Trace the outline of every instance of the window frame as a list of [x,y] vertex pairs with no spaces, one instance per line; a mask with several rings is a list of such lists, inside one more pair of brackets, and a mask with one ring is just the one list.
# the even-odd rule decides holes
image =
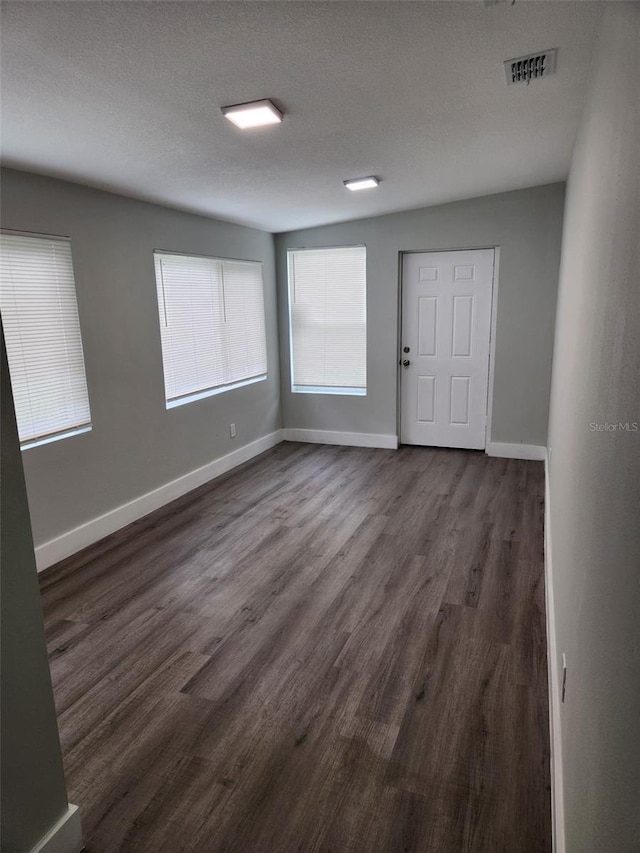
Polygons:
[[[152,251],[156,297],[158,309],[158,328],[160,333],[161,357],[164,391],[165,409],[170,410],[194,402],[247,386],[266,381],[268,377],[268,355],[267,324],[264,283],[264,261],[253,259],[223,257],[209,254],[154,248]],[[158,281],[156,271],[156,256],[169,256],[204,259],[220,263],[230,263],[254,265],[260,268],[261,275],[262,303],[262,310],[264,326],[264,373],[258,375],[189,392],[173,398],[167,398],[167,383],[165,369],[165,355],[162,340],[162,316],[160,302],[158,297],[159,293]]]
[[[337,396],[365,397],[368,393],[368,292],[367,263],[368,253],[366,243],[355,243],[326,246],[313,246],[291,247],[287,248],[287,284],[288,326],[289,336],[290,392],[296,394],[311,394]],[[294,381],[294,365],[292,293],[292,261],[294,253],[333,251],[343,249],[364,249],[365,283],[364,304],[365,318],[364,322],[365,330],[365,353],[366,377],[364,387],[356,386],[327,386],[297,385]]]
[[[91,432],[93,428],[92,412],[87,374],[85,352],[82,334],[82,326],[78,301],[78,294],[75,265],[73,254],[72,240],[70,236],[27,231],[18,229],[0,228],[0,236],[18,237],[64,243],[68,244],[72,276],[76,315],[78,320],[79,341],[86,394],[87,409],[89,418],[88,422],[69,427],[50,433],[45,433],[19,442],[20,448],[22,452],[67,438]],[[7,336],[5,327],[4,336],[10,375],[11,371],[8,349],[6,342]]]

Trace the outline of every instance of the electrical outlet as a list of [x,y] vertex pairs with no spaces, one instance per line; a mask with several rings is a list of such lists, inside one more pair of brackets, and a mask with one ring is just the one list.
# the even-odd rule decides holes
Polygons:
[[235,439],[236,435],[236,427],[235,423],[231,423],[230,426],[230,437]]
[[562,659],[563,666],[562,671],[562,683],[561,698],[561,702],[564,703],[565,699],[566,689],[567,667],[566,658],[566,654],[563,652]]

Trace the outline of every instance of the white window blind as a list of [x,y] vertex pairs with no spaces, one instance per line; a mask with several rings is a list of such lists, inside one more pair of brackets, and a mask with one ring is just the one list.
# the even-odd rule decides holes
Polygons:
[[23,447],[90,428],[91,421],[77,304],[70,242],[62,238],[21,236],[2,232],[0,236],[0,304],[20,440]]
[[291,340],[292,390],[297,391],[366,394],[366,248],[361,246],[290,251],[288,257]]
[[169,407],[203,395],[265,377],[267,369],[262,269],[261,263],[154,252],[165,383],[165,396]]

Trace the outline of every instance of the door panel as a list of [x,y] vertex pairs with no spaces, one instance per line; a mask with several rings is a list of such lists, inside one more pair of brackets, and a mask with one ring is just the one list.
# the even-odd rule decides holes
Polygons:
[[452,376],[450,382],[450,415],[449,424],[469,426],[469,391],[470,381],[469,377],[463,376]]
[[419,422],[426,423],[433,423],[435,419],[436,404],[435,401],[436,379],[434,376],[418,376],[418,385],[417,418]]
[[437,297],[431,296],[429,297],[420,297],[419,302],[418,353],[422,356],[436,356],[437,316]]
[[403,443],[480,449],[485,448],[492,288],[493,281],[494,249],[446,252],[406,254],[403,258],[402,293],[402,333],[401,348],[409,347],[409,352],[400,354],[409,364],[401,368],[401,439]]
[[470,357],[472,353],[471,348],[473,328],[473,310],[474,296],[459,296],[453,295],[453,317],[452,346],[451,357]]

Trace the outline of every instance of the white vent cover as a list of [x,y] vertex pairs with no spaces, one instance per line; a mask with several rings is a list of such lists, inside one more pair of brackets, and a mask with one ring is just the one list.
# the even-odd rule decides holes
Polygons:
[[508,86],[519,83],[529,83],[534,80],[548,77],[555,72],[557,48],[552,49],[505,61],[504,64]]

